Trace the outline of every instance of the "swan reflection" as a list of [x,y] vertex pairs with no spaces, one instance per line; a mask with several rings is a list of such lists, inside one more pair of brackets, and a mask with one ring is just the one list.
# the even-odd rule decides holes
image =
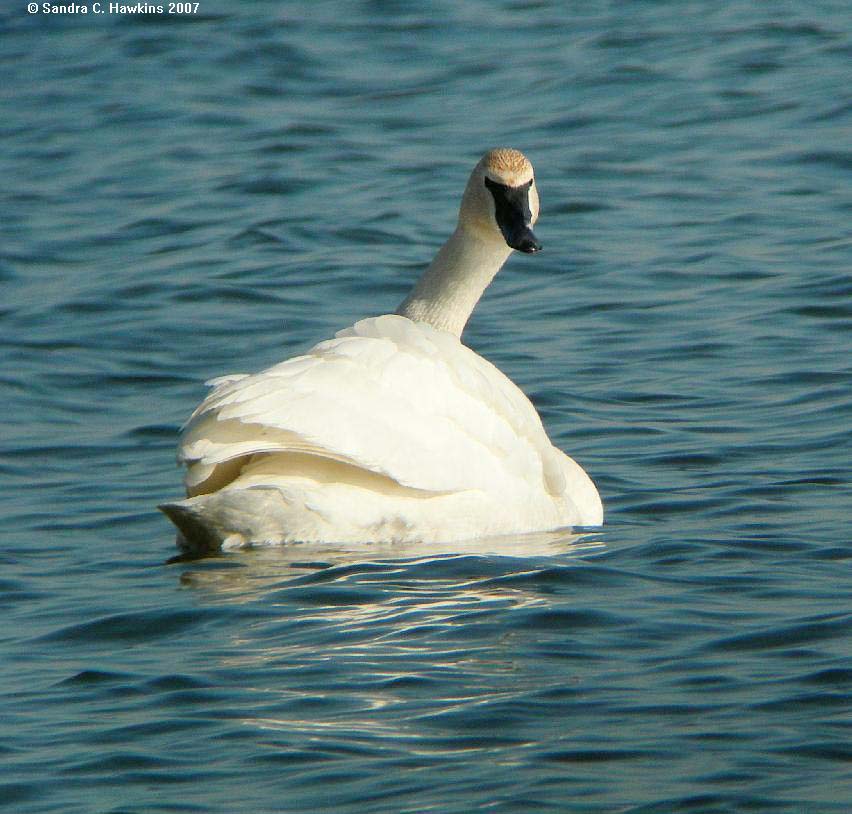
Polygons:
[[[392,579],[392,575],[410,572],[413,566],[426,566],[427,572],[418,569],[417,577],[435,584],[458,571],[476,579],[471,571],[479,572],[479,579],[493,576],[495,567],[469,568],[427,568],[430,563],[457,561],[461,558],[497,558],[578,557],[602,552],[606,548],[600,533],[585,534],[566,530],[521,535],[488,537],[438,544],[430,542],[380,543],[298,543],[286,545],[256,546],[200,560],[177,557],[168,562],[186,566],[180,577],[184,585],[214,593],[218,598],[233,602],[249,602],[296,581],[300,583],[337,582],[355,574],[361,584],[371,572],[379,579]],[[499,572],[518,572],[517,567],[496,565]]]

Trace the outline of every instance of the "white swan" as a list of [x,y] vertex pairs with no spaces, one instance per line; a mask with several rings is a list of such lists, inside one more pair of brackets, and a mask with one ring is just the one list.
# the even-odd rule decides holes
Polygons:
[[531,228],[538,216],[539,200],[530,162],[516,149],[495,149],[484,155],[472,172],[462,200],[457,228],[396,313],[362,320],[305,353],[255,374],[222,377],[185,426],[178,457],[186,466],[187,499],[159,506],[179,529],[178,543],[187,550],[201,551],[260,543],[303,541],[437,542],[602,524],[602,503],[593,482],[578,464],[552,445],[532,404],[504,374],[459,341],[474,305],[514,248],[530,254],[541,249]]

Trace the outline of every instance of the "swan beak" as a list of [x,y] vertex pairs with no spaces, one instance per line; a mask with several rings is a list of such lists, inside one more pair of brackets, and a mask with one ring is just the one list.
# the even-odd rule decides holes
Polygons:
[[495,205],[495,218],[507,245],[513,249],[527,253],[535,253],[543,248],[530,227],[532,218],[529,203],[529,193],[531,182],[519,187],[513,187],[496,182],[486,177],[485,184],[493,196]]
[[535,253],[541,250],[542,246],[529,226],[525,225],[520,229],[510,235],[504,234],[507,244],[512,248],[525,253]]

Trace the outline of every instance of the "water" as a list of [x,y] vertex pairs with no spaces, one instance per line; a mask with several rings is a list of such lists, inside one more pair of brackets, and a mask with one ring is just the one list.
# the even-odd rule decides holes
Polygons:
[[[28,15],[22,2],[2,13],[0,288],[2,412],[2,749],[0,807],[15,812],[715,812],[846,812],[852,803],[849,775],[850,247],[850,7],[833,2],[729,3],[390,2],[202,3],[192,16]],[[584,463],[605,496],[607,527],[583,538],[555,535],[434,548],[296,546],[172,564],[173,530],[152,507],[181,493],[173,458],[178,427],[201,398],[206,377],[259,368],[295,353],[363,316],[393,309],[450,228],[469,167],[487,147],[521,147],[535,163],[543,200],[542,255],[513,258],[475,313],[465,340],[511,375],[535,400],[555,441]]]

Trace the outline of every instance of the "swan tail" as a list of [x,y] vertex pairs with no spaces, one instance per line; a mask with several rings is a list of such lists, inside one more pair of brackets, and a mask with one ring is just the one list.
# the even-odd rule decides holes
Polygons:
[[172,521],[179,531],[177,543],[185,552],[202,554],[242,547],[253,544],[288,542],[295,538],[290,530],[294,521],[293,496],[277,488],[232,488],[162,504],[158,508]]
[[187,553],[203,553],[219,551],[223,541],[217,530],[206,522],[201,508],[195,499],[186,500],[160,504],[157,508],[163,512],[176,527],[178,531],[176,542],[178,547]]

